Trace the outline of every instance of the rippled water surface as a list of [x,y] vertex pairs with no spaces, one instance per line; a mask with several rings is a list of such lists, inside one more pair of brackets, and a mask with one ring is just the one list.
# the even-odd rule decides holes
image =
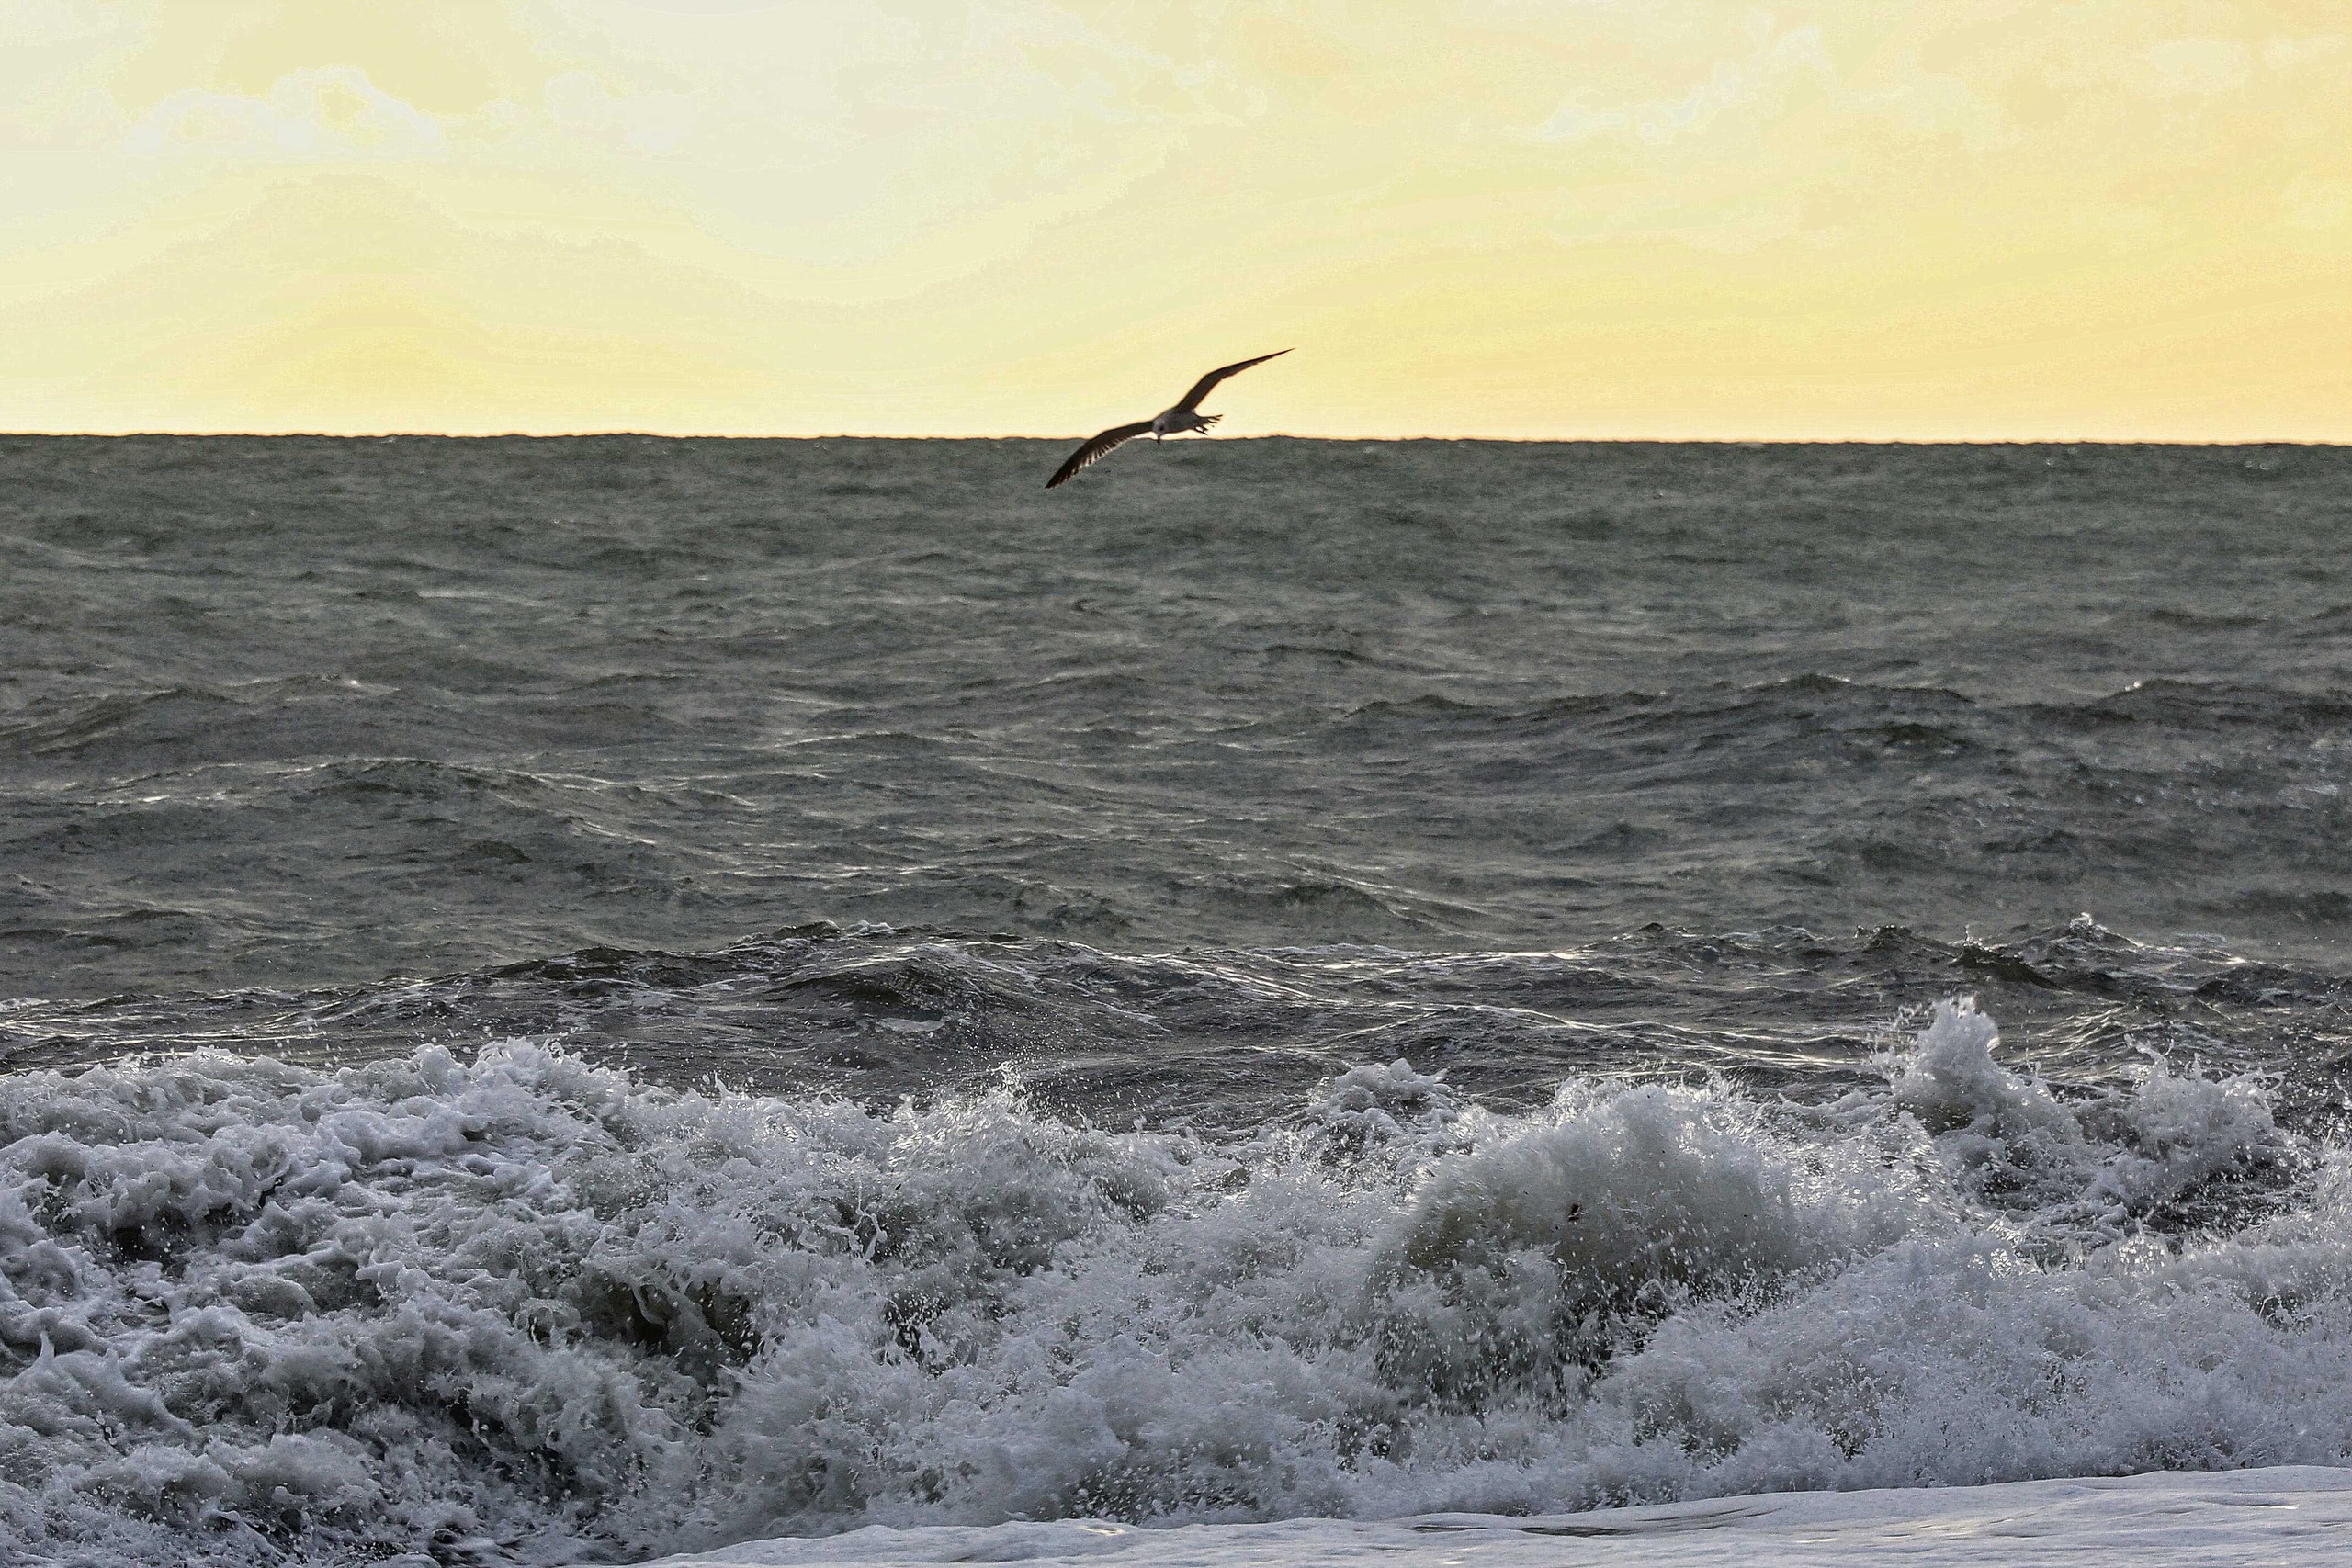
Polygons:
[[1126,455],[1063,491],[1038,488],[1055,448],[1024,442],[690,442],[620,437],[577,441],[17,440],[0,449],[0,705],[7,989],[44,995],[368,980],[535,959],[589,945],[696,950],[817,918],[1059,937],[1124,950],[1347,942],[1448,950],[1568,946],[1657,921],[1699,931],[1908,925],[1941,936],[2042,929],[2086,909],[2135,935],[2215,932],[2248,952],[2326,959],[2351,929],[2352,455],[2330,448],[1745,447],[1198,442]]
[[2352,1179],[2340,1147],[2352,1078],[2352,452],[2331,448],[1784,447],[1204,441],[1134,449],[1047,495],[1057,443],[704,441],[0,440],[0,1550],[53,1562],[616,1561],[772,1532],[1089,1515],[1153,1520],[1545,1509],[1728,1492],[2352,1459]]

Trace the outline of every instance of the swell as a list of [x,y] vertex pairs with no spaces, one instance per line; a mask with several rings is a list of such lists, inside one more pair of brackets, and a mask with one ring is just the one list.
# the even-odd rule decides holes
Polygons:
[[[1691,929],[1883,926],[2014,937],[2092,908],[2153,934],[2205,931],[2288,963],[2329,962],[2352,910],[2346,669],[2329,525],[2345,494],[2334,454],[2141,452],[1228,444],[1217,460],[1236,490],[1096,488],[1072,505],[1040,506],[1020,444],[588,442],[27,445],[1,521],[27,565],[2,583],[0,845],[10,852],[0,988],[82,996],[215,984],[299,987],[456,969],[587,944],[692,950],[810,918],[982,929],[1133,950],[1365,942],[1430,950],[1551,947],[1657,920]],[[77,818],[109,852],[64,841]]]
[[1442,953],[1365,946],[1204,949],[1140,953],[1004,934],[813,923],[713,951],[668,952],[604,947],[490,968],[307,991],[259,988],[61,1001],[25,997],[0,1016],[0,1062],[16,1068],[104,1063],[127,1052],[238,1045],[313,1065],[404,1055],[425,1044],[560,1037],[575,1055],[678,1088],[721,1080],[764,1093],[834,1092],[882,1108],[909,1094],[983,1092],[1008,1068],[1022,1073],[1040,1105],[1109,1123],[1249,1128],[1271,1096],[1297,1095],[1345,1061],[1410,1056],[1493,1105],[1524,1110],[1566,1077],[1598,1072],[1720,1073],[1758,1090],[1813,1094],[1869,1077],[1889,1019],[1922,997],[1969,992],[2023,1026],[2022,1060],[2070,1084],[2112,1084],[2154,1049],[2242,1072],[2278,1074],[2278,1111],[2289,1125],[2319,1134],[2335,1125],[2352,1054],[2341,975],[2249,958],[2221,945],[2140,942],[2085,919],[2012,941],[1939,940],[1895,926],[1829,938],[1799,929],[1708,934],[1652,926],[1602,942],[1547,952]]

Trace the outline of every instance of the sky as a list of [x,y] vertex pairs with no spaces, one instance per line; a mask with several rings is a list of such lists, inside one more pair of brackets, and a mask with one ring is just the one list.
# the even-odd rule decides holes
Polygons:
[[1297,351],[1221,389],[1222,434],[1612,438],[2352,440],[2352,0],[1854,0],[1763,6],[1724,0],[0,0],[0,429],[1073,434],[1151,413],[1208,367],[1283,347]]

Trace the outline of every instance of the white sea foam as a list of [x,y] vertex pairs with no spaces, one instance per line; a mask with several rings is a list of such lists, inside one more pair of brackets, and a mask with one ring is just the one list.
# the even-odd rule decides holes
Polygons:
[[1098,1568],[1292,1568],[1374,1558],[1391,1568],[1779,1568],[1876,1567],[1896,1558],[1914,1568],[1971,1568],[1990,1562],[2010,1568],[2124,1568],[2162,1562],[2170,1568],[2246,1568],[2324,1558],[2352,1530],[2352,1471],[2314,1467],[2278,1467],[2223,1475],[2154,1473],[2118,1479],[2028,1482],[1958,1489],[1788,1494],[1599,1511],[1566,1517],[1501,1517],[1455,1514],[1378,1523],[1326,1520],[1149,1529],[1096,1520],[900,1529],[871,1526],[837,1537],[748,1542],[706,1555],[667,1560],[666,1568],[820,1568],[829,1564],[1083,1563]]
[[[1536,1114],[1487,1112],[1404,1064],[1351,1070],[1244,1144],[1069,1125],[1004,1092],[873,1115],[848,1104],[663,1092],[527,1043],[323,1073],[216,1055],[0,1081],[0,1540],[39,1559],[185,1560],[192,1539],[232,1560],[430,1551],[447,1560],[631,1558],[781,1534],[1093,1517],[1159,1523],[1536,1511],[1781,1489],[1956,1483],[2160,1469],[2336,1462],[2352,1454],[2352,1176],[2273,1125],[2260,1083],[2151,1066],[2114,1093],[2064,1093],[1998,1066],[1991,1020],[1953,1004],[1888,1060],[1885,1087],[1816,1107],[1758,1100],[1724,1085],[1576,1081]],[[2234,1218],[2191,1239],[2144,1231],[2209,1213]]]

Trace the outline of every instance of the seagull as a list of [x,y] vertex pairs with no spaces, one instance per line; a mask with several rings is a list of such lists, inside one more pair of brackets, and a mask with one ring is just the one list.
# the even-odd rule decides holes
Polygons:
[[1148,434],[1157,439],[1191,431],[1205,431],[1219,421],[1222,415],[1202,415],[1197,409],[1202,400],[1224,380],[1246,369],[1292,351],[1287,349],[1219,367],[1204,375],[1180,402],[1148,420],[1107,429],[1085,443],[1057,470],[1045,488],[1051,489],[1069,481],[1082,469],[1130,440]]

